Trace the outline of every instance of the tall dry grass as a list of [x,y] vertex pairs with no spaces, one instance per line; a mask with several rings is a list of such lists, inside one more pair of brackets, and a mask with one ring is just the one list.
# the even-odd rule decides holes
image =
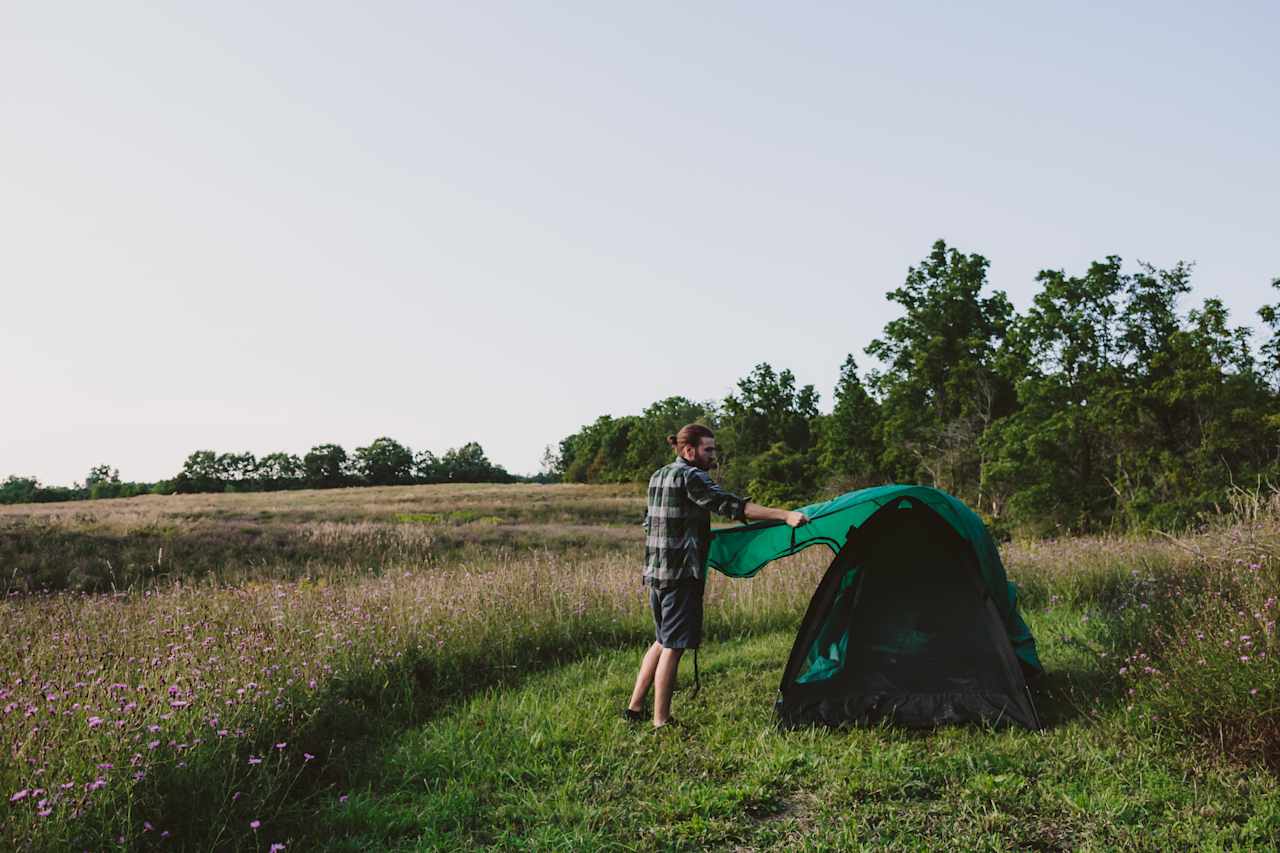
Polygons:
[[[301,807],[298,795],[317,796],[342,780],[372,723],[410,725],[459,695],[510,680],[532,670],[625,643],[643,643],[652,629],[634,555],[581,556],[545,550],[424,569],[416,562],[387,562],[379,574],[342,583],[258,581],[227,587],[176,584],[139,593],[104,595],[61,593],[11,597],[0,612],[0,672],[7,673],[0,691],[0,729],[13,752],[0,770],[0,788],[10,800],[4,834],[9,840],[36,839],[41,848],[153,837],[146,833],[189,832],[194,825],[224,827],[212,844],[247,844],[249,822]],[[786,624],[806,601],[826,561],[809,557],[751,583],[714,578],[708,588],[708,631],[721,638]]]
[[462,557],[542,550],[617,552],[634,542],[644,511],[643,498],[634,487],[460,485],[372,488],[247,494],[144,496],[129,499],[0,507],[0,590],[30,592],[46,590],[116,591],[206,579],[222,584],[265,578],[344,577],[367,575],[391,564],[438,565]]
[[1105,624],[1112,656],[1105,666],[1124,683],[1128,712],[1156,722],[1188,747],[1243,763],[1260,762],[1280,773],[1280,637],[1277,632],[1280,592],[1280,491],[1239,489],[1218,517],[1195,534],[1097,537],[1017,543],[1004,549],[1005,563],[1022,588],[1024,605],[1033,608],[1074,607]]
[[[0,732],[9,748],[0,767],[0,790],[9,802],[0,836],[9,847],[37,849],[144,845],[159,839],[206,847],[265,846],[250,822],[301,818],[316,798],[337,797],[376,732],[419,723],[462,695],[518,680],[531,671],[627,644],[644,645],[652,627],[639,577],[639,530],[598,524],[548,524],[579,538],[494,546],[479,528],[444,560],[426,558],[448,525],[343,519],[333,492],[314,495],[327,508],[310,510],[305,496],[289,493],[294,512],[327,517],[290,522],[289,542],[308,541],[315,548],[297,576],[282,577],[280,567],[233,564],[250,551],[228,549],[222,557],[233,562],[191,581],[161,577],[114,594],[10,592],[0,609]],[[1274,596],[1280,582],[1280,511],[1260,495],[1234,517],[1197,535],[1158,539],[1101,538],[1013,544],[1002,551],[1011,576],[1024,587],[1024,606],[1036,611],[1071,606],[1110,626],[1105,667],[1127,682],[1133,712],[1164,718],[1172,736],[1239,761],[1273,760],[1280,735]],[[831,555],[816,547],[745,582],[713,575],[707,593],[707,627],[712,640],[794,627]],[[37,523],[130,532],[163,523],[191,532],[207,522],[201,512],[246,516],[271,495],[205,497],[155,509],[149,499],[106,508],[91,518],[61,517],[57,507]],[[363,505],[421,514],[445,512],[441,493],[422,497],[407,489],[402,503],[393,490]],[[513,514],[494,487],[459,492],[496,515]],[[511,505],[528,502],[528,487],[508,487]],[[554,513],[589,494],[570,489]],[[632,499],[605,492],[606,507]]]

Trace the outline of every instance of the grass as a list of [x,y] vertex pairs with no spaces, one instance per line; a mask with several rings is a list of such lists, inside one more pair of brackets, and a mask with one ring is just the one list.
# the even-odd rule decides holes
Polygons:
[[[1056,723],[1044,734],[956,727],[926,734],[893,728],[779,731],[769,711],[780,665],[793,638],[785,631],[715,645],[706,657],[706,688],[697,700],[680,701],[682,728],[664,731],[626,724],[616,714],[637,665],[635,653],[606,653],[533,679],[518,689],[485,692],[444,715],[387,743],[372,772],[344,802],[327,801],[305,846],[337,850],[511,847],[542,849],[871,849],[900,848],[1019,849],[1259,847],[1273,843],[1280,828],[1280,786],[1263,770],[1201,764],[1173,748],[1159,729],[1128,710],[1115,688],[1090,702],[1089,713],[1080,714],[1059,691],[1075,688],[1069,677],[1040,692]],[[1078,652],[1049,641],[1045,654],[1087,669]],[[1091,633],[1077,618],[1072,628]]]
[[[239,530],[266,511],[265,529],[315,546],[302,562],[271,563],[248,537],[225,539],[206,570],[138,577],[115,593],[10,591],[0,612],[0,731],[9,747],[0,768],[0,789],[10,801],[0,827],[0,847],[43,850],[169,847],[192,849],[497,847],[626,849],[921,846],[1075,848],[1266,847],[1277,843],[1280,666],[1276,665],[1275,594],[1280,585],[1280,512],[1261,504],[1195,536],[1018,543],[1002,549],[1049,672],[1034,689],[1048,731],[1036,734],[964,728],[917,734],[893,729],[781,732],[773,727],[770,704],[795,626],[828,558],[814,549],[742,582],[714,576],[709,584],[705,692],[695,703],[676,696],[685,729],[655,734],[615,720],[651,628],[638,578],[639,534],[623,522],[639,498],[619,490],[561,486],[374,489],[275,495],[194,496],[101,502],[87,515],[45,509],[3,514],[3,536],[30,525],[52,529],[24,539],[23,565],[57,566],[60,535],[73,532],[131,540],[150,527],[188,538],[207,525]],[[461,537],[443,551],[435,543],[451,530]]]
[[6,593],[63,590],[107,592],[208,579],[222,585],[247,580],[364,577],[391,564],[435,565],[534,550],[616,553],[633,543],[644,512],[644,497],[635,486],[432,485],[420,486],[230,494],[144,496],[123,500],[0,506],[0,565]]

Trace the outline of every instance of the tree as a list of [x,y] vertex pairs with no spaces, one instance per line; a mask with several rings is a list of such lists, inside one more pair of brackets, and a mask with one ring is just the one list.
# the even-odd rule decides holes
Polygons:
[[855,357],[850,353],[841,368],[834,394],[833,413],[819,420],[817,453],[819,464],[837,492],[867,486],[885,481],[880,472],[880,459],[884,451],[880,433],[880,415],[878,402],[868,393],[859,376]]
[[1267,416],[1276,412],[1275,399],[1253,360],[1247,327],[1230,327],[1227,310],[1219,299],[1206,299],[1200,309],[1192,309],[1185,320],[1151,356],[1133,390],[1137,418],[1132,421],[1118,462],[1126,483],[1121,506],[1132,526],[1151,526],[1167,529],[1185,526],[1224,503],[1234,483],[1252,481],[1265,472],[1274,443]]
[[562,440],[559,455],[563,479],[568,482],[591,483],[628,481],[635,475],[626,468],[632,433],[641,420],[636,416],[625,416],[618,419],[604,414],[594,422]]
[[1113,256],[1092,264],[1084,276],[1068,276],[1062,271],[1043,271],[1036,277],[1041,287],[1026,315],[1015,320],[1008,329],[1005,376],[1016,377],[1018,409],[984,431],[981,445],[988,463],[983,470],[983,487],[992,516],[1001,517],[1007,506],[1016,521],[1034,521],[1047,531],[1059,528],[1078,530],[1104,523],[1111,517],[1115,495],[1107,478],[1112,477],[1117,444],[1117,421],[1124,418],[1127,353],[1129,349],[1121,321],[1122,299],[1130,282],[1121,272],[1121,258]]
[[1026,316],[1018,319],[1009,333],[1010,349],[1025,365],[1025,374],[1017,383],[1019,410],[995,423],[981,439],[990,460],[983,482],[996,507],[1006,498],[1009,520],[1037,531],[1082,530],[1110,526],[1176,528],[1192,522],[1228,497],[1233,482],[1247,482],[1265,472],[1273,456],[1274,440],[1268,440],[1265,412],[1275,411],[1275,401],[1253,360],[1246,327],[1231,328],[1224,304],[1212,298],[1183,318],[1177,313],[1176,300],[1190,290],[1188,264],[1161,271],[1144,264],[1136,274],[1123,274],[1118,256],[1093,264],[1082,278],[1046,271],[1037,278],[1043,287]]
[[692,401],[682,396],[673,396],[655,402],[644,409],[629,431],[627,447],[619,470],[620,480],[646,481],[656,469],[672,461],[673,452],[666,438],[689,423],[700,423],[714,430],[716,425],[715,404]]
[[510,482],[513,478],[504,469],[491,463],[487,458],[480,444],[473,442],[468,442],[461,447],[448,450],[441,459],[440,467],[444,475],[449,481],[456,482],[482,483],[487,482]]
[[548,483],[560,481],[563,470],[561,458],[558,450],[558,446],[546,445],[540,461],[540,469],[535,479],[540,482]]
[[211,450],[198,450],[189,455],[184,462],[182,470],[173,480],[174,490],[179,493],[220,492],[225,490],[226,475],[218,454]]
[[412,481],[414,458],[411,450],[388,437],[381,437],[374,440],[369,446],[357,448],[354,452],[354,467],[359,476],[371,485],[391,485],[406,484]]
[[1014,309],[1002,290],[983,297],[988,259],[976,254],[964,255],[938,240],[921,266],[910,268],[903,286],[886,295],[905,309],[905,315],[886,324],[884,333],[864,350],[881,361],[887,369],[870,374],[871,390],[880,399],[886,473],[901,481],[924,481],[982,504],[981,486],[983,459],[978,440],[989,425],[1012,410],[1015,401],[1012,381],[997,368],[1009,361],[1000,357]]
[[296,455],[283,452],[275,452],[266,455],[259,460],[256,471],[256,479],[259,488],[269,491],[298,488],[305,484],[305,468],[301,459]]
[[89,499],[100,499],[116,497],[120,495],[121,487],[118,470],[113,468],[109,465],[105,464],[93,467],[84,480]]
[[[1261,373],[1270,380],[1275,388],[1280,389],[1280,301],[1273,305],[1265,305],[1258,310],[1258,314],[1270,332],[1270,337],[1261,345]],[[1280,291],[1280,277],[1272,280],[1271,285],[1273,289]]]
[[1191,264],[1179,262],[1167,270],[1159,270],[1148,264],[1141,264],[1139,272],[1126,278],[1126,300],[1121,317],[1123,341],[1139,374],[1148,373],[1156,364],[1156,356],[1167,348],[1169,341],[1180,325],[1177,309],[1178,299],[1190,291]]
[[784,442],[776,442],[762,453],[751,458],[747,464],[748,481],[746,491],[753,501],[767,505],[780,506],[796,506],[804,503],[813,497],[816,491],[816,476],[818,469],[810,455],[796,451]]
[[254,491],[258,476],[257,461],[253,453],[247,452],[239,453],[226,453],[218,455],[217,464],[222,473],[225,491]]
[[85,484],[87,488],[100,483],[118,484],[120,482],[118,469],[114,469],[110,465],[102,464],[92,468],[85,479]]
[[[769,451],[780,442],[783,446],[782,454],[788,451],[800,454],[809,466],[816,464],[809,453],[813,442],[810,426],[817,413],[818,395],[811,384],[797,390],[794,375],[786,369],[776,373],[768,363],[761,363],[737,383],[738,391],[727,396],[720,408],[720,427],[716,441],[721,450],[722,477],[731,488],[744,488],[754,477],[750,460]],[[804,479],[812,481],[812,474]]]
[[36,493],[41,488],[37,478],[12,475],[6,478],[0,485],[0,504],[10,504],[34,502]]
[[303,466],[307,485],[312,488],[334,488],[347,485],[351,480],[347,452],[338,444],[321,444],[313,447],[303,458]]
[[421,450],[414,455],[412,471],[414,480],[421,483],[435,483],[444,480],[445,476],[441,469],[439,460],[430,450]]

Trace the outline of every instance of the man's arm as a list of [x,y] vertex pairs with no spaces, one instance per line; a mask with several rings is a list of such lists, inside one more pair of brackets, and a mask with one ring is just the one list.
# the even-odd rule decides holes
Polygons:
[[808,523],[809,519],[802,512],[766,507],[749,501],[745,504],[744,515],[748,521],[759,521],[768,520],[781,521],[794,528]]
[[726,492],[703,471],[693,470],[686,483],[686,492],[692,501],[720,515],[745,521],[768,520],[783,521],[793,528],[807,523],[808,519],[803,513],[766,507]]

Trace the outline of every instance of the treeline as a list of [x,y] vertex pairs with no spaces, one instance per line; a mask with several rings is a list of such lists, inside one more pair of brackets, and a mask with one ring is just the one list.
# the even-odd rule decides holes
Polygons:
[[1191,290],[1189,265],[1124,271],[1119,257],[1110,256],[1077,275],[1045,270],[1036,277],[1040,289],[1026,313],[1018,314],[1003,291],[987,292],[987,258],[960,252],[941,241],[887,298],[903,309],[864,350],[883,366],[863,374],[850,354],[841,369],[830,414],[820,414],[813,385],[798,386],[792,372],[758,364],[723,401],[696,401],[674,396],[654,403],[638,415],[601,418],[562,440],[546,461],[553,474],[570,482],[641,482],[672,457],[664,436],[693,420],[716,428],[725,487],[749,494],[760,502],[793,505],[882,482],[917,482],[936,486],[963,498],[1000,526],[1036,532],[1185,527],[1229,500],[1235,490],[1280,481],[1280,303],[1258,311],[1269,335],[1254,351],[1249,327],[1232,327],[1222,301],[1212,298],[1182,314],[1177,302]]
[[0,483],[0,504],[33,503],[45,503],[132,496],[151,493],[157,489],[158,484],[142,482],[122,482],[116,469],[104,465],[93,468],[87,477],[84,485],[58,486],[42,485],[36,477],[12,475]]
[[364,485],[398,485],[440,483],[508,483],[525,479],[510,474],[501,466],[490,461],[479,443],[469,442],[438,457],[427,449],[416,452],[391,438],[381,437],[349,454],[339,444],[319,444],[302,456],[277,451],[257,459],[252,453],[221,453],[203,449],[190,454],[175,477],[154,483],[121,482],[118,471],[105,464],[92,469],[83,484],[70,487],[43,486],[33,477],[9,476],[0,486],[0,503],[48,502],[125,497],[147,494],[272,491],[311,488],[333,488]]

